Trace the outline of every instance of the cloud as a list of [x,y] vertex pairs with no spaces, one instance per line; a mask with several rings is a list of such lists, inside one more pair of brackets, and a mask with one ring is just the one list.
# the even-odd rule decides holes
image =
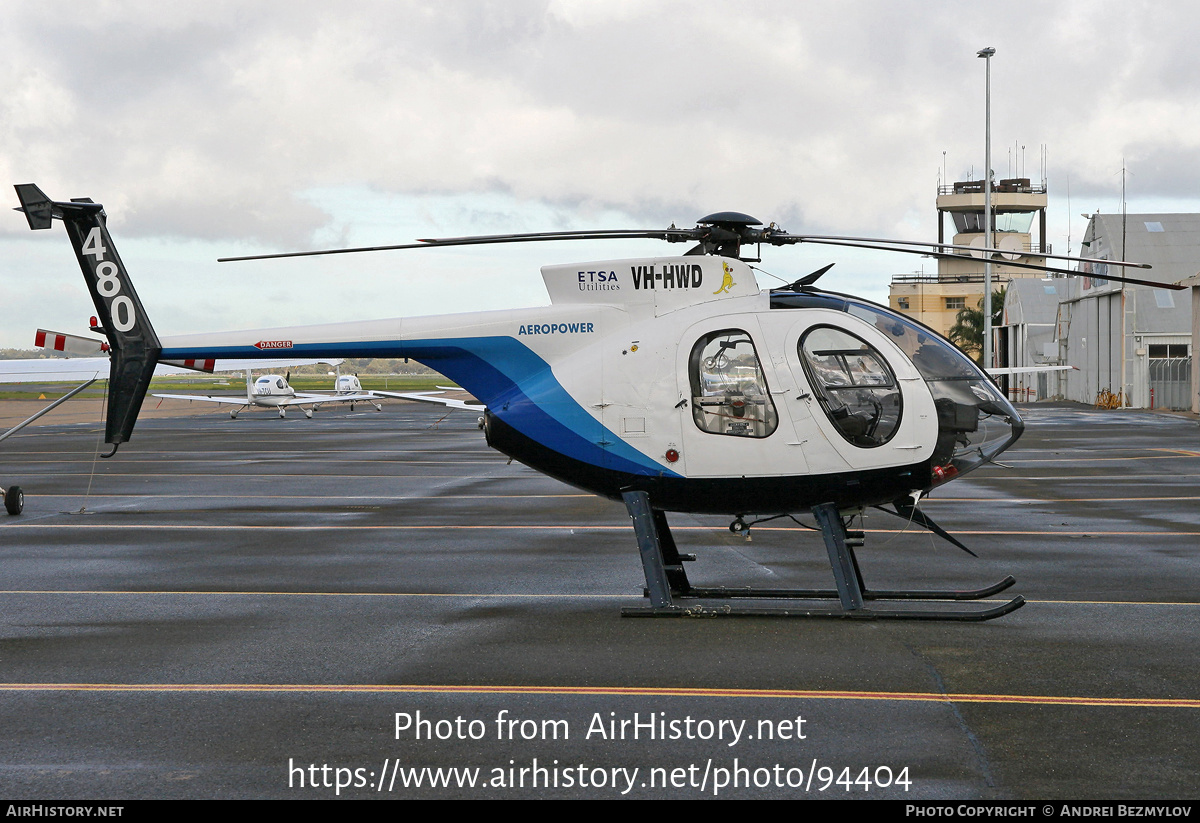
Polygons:
[[[983,46],[993,45],[993,168],[1004,177],[1025,153],[1024,175],[1038,178],[1040,147],[1047,144],[1052,195],[1060,194],[1069,175],[1074,194],[1099,202],[1119,191],[1122,157],[1132,173],[1130,197],[1187,197],[1195,182],[1200,73],[1190,36],[1200,10],[1139,3],[1008,3],[1002,11],[947,2],[745,3],[536,1],[493,3],[365,2],[348,6],[314,2],[98,3],[83,13],[71,3],[7,4],[0,12],[0,175],[11,182],[38,182],[52,196],[91,196],[105,203],[121,237],[205,241],[221,247],[302,248],[346,234],[346,211],[311,193],[364,187],[392,198],[477,198],[502,194],[509,208],[579,227],[598,214],[644,226],[687,223],[711,211],[735,209],[799,232],[934,237],[934,186],[943,170],[954,180],[983,169]],[[26,230],[19,220],[0,221],[0,240]],[[472,217],[500,232],[504,216]]]

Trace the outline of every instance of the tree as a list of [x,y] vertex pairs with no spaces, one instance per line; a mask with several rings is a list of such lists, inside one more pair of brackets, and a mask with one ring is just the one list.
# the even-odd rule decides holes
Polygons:
[[[948,339],[977,362],[981,364],[983,344],[983,298],[979,298],[976,308],[963,308],[958,313],[954,324],[947,333]],[[992,293],[992,327],[999,325],[1002,319],[1006,288],[1001,288]]]

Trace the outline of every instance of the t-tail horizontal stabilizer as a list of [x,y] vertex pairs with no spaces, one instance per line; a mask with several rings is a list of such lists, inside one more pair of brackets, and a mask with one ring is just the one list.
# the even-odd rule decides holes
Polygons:
[[110,348],[109,401],[105,442],[115,447],[107,456],[114,454],[118,445],[129,439],[161,351],[161,346],[109,235],[103,206],[85,198],[67,202],[51,201],[35,184],[17,184],[15,188],[30,227],[35,230],[49,228],[54,218],[61,219],[66,227]]

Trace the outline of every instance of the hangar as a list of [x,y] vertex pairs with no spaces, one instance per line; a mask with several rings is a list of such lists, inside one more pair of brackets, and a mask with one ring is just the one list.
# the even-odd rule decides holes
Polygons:
[[[1007,284],[1001,325],[995,330],[998,339],[994,348],[1003,362],[1012,367],[1034,367],[1064,365],[1065,361],[1056,327],[1060,302],[1068,298],[1068,277],[1056,277],[1041,279],[1014,279]],[[1009,396],[1022,402],[1051,399],[1062,399],[1065,395],[1065,372],[1051,372],[1016,373],[1007,378]]]
[[1091,219],[1084,235],[1082,256],[1097,260],[1081,266],[1083,276],[1066,280],[1066,297],[1059,300],[1055,329],[1061,364],[1074,366],[1062,382],[1065,399],[1091,404],[1106,393],[1116,396],[1123,407],[1191,410],[1196,393],[1191,382],[1191,293],[1108,281],[1106,259],[1127,259],[1152,264],[1148,278],[1170,285],[1200,272],[1200,214],[1096,214]]

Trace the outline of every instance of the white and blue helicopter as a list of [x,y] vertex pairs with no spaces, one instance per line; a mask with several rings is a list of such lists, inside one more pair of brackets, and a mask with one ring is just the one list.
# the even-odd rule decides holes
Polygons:
[[[868,506],[891,512],[968,550],[918,509],[920,496],[993,460],[1022,435],[1022,417],[975,364],[936,332],[885,307],[814,286],[828,266],[782,289],[762,290],[741,251],[748,246],[824,243],[957,258],[981,249],[859,238],[794,235],[735,211],[709,215],[691,229],[593,231],[450,238],[394,246],[257,256],[253,258],[553,240],[647,238],[694,244],[686,254],[542,267],[552,305],[534,308],[158,338],[111,241],[102,206],[89,200],[51,201],[33,183],[15,186],[31,229],[46,229],[58,218],[65,224],[112,351],[106,442],[116,448],[129,439],[156,361],[267,356],[412,358],[446,375],[484,404],[483,426],[489,446],[541,472],[593,493],[624,502],[633,521],[646,579],[647,606],[624,610],[637,615],[717,614],[985,620],[1009,613],[1025,604],[1020,595],[997,606],[963,606],[958,602],[988,598],[1014,584],[1013,577],[974,591],[871,590],[865,586],[854,551],[865,535],[853,522]],[[822,533],[837,587],[829,590],[701,588],[691,585],[671,533],[666,512],[730,515],[735,534],[765,520],[811,513]]]

